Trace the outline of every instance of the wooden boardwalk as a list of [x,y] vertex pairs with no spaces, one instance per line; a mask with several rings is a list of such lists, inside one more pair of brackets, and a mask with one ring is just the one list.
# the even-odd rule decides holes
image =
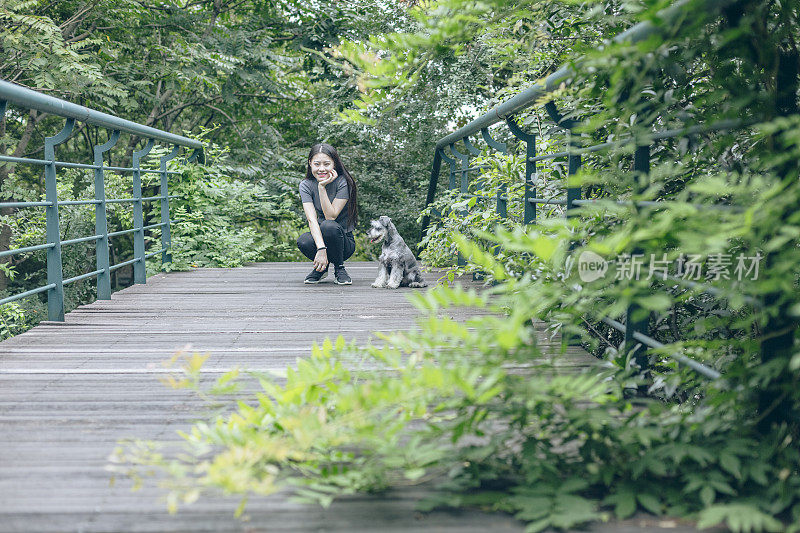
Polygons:
[[[157,380],[165,372],[160,364],[184,346],[211,354],[203,371],[214,375],[238,366],[251,369],[280,369],[309,354],[311,342],[342,334],[347,340],[367,341],[375,332],[412,328],[416,312],[406,299],[409,290],[379,290],[368,287],[376,272],[374,263],[349,264],[353,285],[341,287],[329,282],[313,287],[302,283],[309,264],[271,263],[232,269],[210,269],[155,275],[146,283],[115,293],[111,301],[98,301],[67,314],[65,323],[46,323],[0,344],[0,532],[88,531],[330,531],[519,532],[525,528],[509,516],[472,511],[417,513],[413,509],[420,492],[409,490],[378,496],[349,497],[328,509],[291,503],[285,497],[251,498],[245,522],[232,517],[239,498],[206,498],[171,517],[153,484],[132,493],[130,480],[118,480],[112,487],[106,467],[108,456],[121,438],[141,438],[175,442],[177,430],[187,428],[202,412],[202,404],[190,393],[168,389]],[[576,350],[570,359],[577,367],[590,364],[590,357]],[[602,531],[634,531],[626,526]]]

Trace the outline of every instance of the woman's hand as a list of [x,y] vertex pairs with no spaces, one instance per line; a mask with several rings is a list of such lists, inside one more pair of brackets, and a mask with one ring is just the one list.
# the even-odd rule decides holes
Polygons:
[[319,177],[321,176],[316,176],[317,182],[318,180],[318,185],[324,187],[333,182],[338,176],[338,175],[335,169],[331,169],[325,176]]
[[321,249],[317,251],[317,252],[313,261],[314,269],[320,272],[324,271],[328,265],[329,261],[328,261],[326,249]]

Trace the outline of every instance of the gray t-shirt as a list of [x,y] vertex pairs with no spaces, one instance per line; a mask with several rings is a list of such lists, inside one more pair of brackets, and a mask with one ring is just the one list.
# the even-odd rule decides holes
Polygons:
[[[318,186],[316,180],[303,179],[300,183],[299,188],[300,197],[302,203],[312,202],[317,213],[318,222],[323,222],[325,218],[320,201]],[[334,181],[325,187],[328,197],[331,202],[337,198],[342,198],[349,199],[349,188],[346,179],[343,175],[339,175]],[[346,232],[352,232],[355,226],[349,221],[347,205],[345,205],[335,220],[344,227]]]

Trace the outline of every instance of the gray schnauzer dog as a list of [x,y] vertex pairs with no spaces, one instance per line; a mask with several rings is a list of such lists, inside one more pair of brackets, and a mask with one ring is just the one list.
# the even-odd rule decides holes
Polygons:
[[422,276],[419,265],[412,252],[406,244],[389,217],[382,216],[377,220],[373,220],[367,235],[374,244],[382,241],[382,250],[379,258],[380,268],[378,275],[371,287],[377,288],[388,288],[395,289],[401,286],[416,288],[428,286]]

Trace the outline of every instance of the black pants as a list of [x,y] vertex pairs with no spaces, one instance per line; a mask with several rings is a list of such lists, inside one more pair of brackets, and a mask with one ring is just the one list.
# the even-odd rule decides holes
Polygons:
[[[327,251],[327,255],[329,262],[335,266],[341,266],[348,258],[352,256],[355,250],[355,242],[352,232],[345,232],[343,226],[337,222],[332,220],[325,220],[320,223],[321,231]],[[306,257],[313,261],[317,252],[317,247],[310,232],[305,232],[298,238],[297,243],[299,249]]]

